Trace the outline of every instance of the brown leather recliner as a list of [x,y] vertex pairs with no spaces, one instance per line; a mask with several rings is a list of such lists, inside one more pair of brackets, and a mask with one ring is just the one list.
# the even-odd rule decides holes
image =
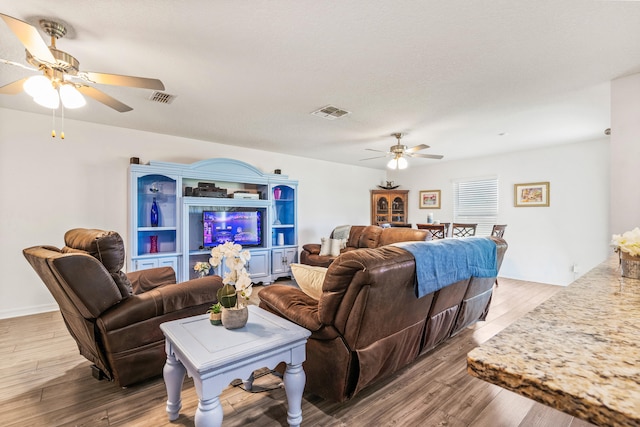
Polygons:
[[[353,225],[350,229],[346,244],[341,253],[363,248],[375,248],[393,243],[408,241],[422,241],[429,240],[429,234],[426,230],[422,230],[410,228],[385,228],[375,225],[364,226],[362,225]],[[299,260],[303,264],[322,267],[327,267],[338,257],[330,255],[320,255],[321,249],[321,244],[313,243],[303,245]],[[333,231],[330,237],[334,238]]]
[[81,355],[88,359],[107,377],[123,387],[161,374],[166,358],[164,346],[164,336],[159,327],[163,322],[205,313],[212,303],[217,302],[216,292],[223,285],[220,276],[209,276],[177,284],[175,273],[170,266],[138,271],[126,274],[121,271],[125,259],[124,244],[120,235],[116,232],[91,229],[72,229],[65,234],[65,246],[61,249],[51,246],[36,246],[24,249],[23,254],[41,278],[57,302],[67,328],[77,343]]

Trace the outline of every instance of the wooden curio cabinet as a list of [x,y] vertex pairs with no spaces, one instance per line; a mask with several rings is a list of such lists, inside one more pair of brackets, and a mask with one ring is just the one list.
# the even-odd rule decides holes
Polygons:
[[408,222],[408,194],[409,190],[371,190],[371,223],[374,225],[379,225],[384,223],[388,223],[392,225],[406,225]]

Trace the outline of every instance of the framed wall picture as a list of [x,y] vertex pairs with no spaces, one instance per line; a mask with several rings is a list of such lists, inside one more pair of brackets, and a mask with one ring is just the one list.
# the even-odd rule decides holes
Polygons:
[[419,205],[420,209],[441,209],[441,190],[424,190],[419,192],[419,198],[420,196]]
[[550,205],[549,196],[550,186],[549,182],[540,182],[536,183],[514,184],[514,203],[515,207],[547,207]]

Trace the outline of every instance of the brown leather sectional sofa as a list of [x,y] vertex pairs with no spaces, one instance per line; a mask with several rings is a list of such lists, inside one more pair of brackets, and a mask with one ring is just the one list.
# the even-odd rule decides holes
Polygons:
[[[320,300],[315,300],[296,287],[274,284],[263,289],[259,294],[261,307],[290,320],[312,331],[307,347],[307,358],[303,368],[307,376],[306,391],[338,402],[350,399],[367,386],[393,373],[470,325],[486,317],[491,299],[495,277],[473,277],[453,283],[418,299],[413,288],[416,272],[415,258],[409,251],[396,246],[383,245],[378,247],[349,250],[332,261],[325,275]],[[486,237],[495,242],[497,249],[497,268],[501,263],[508,245],[502,238]]]
[[[354,225],[350,228],[346,246],[341,250],[341,254],[355,249],[368,248],[373,248],[394,243],[406,241],[423,241],[427,240],[429,235],[426,230],[422,230],[407,228],[383,228],[379,226],[373,225],[366,226],[362,225]],[[314,266],[327,267],[332,263],[336,256],[324,255],[320,255],[321,249],[321,244],[312,243],[304,245],[300,255],[300,263]],[[330,237],[334,237],[332,232]]]

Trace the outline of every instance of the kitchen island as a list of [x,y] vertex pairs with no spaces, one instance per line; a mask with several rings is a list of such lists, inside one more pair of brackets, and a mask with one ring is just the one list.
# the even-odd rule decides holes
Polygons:
[[597,425],[608,426],[640,426],[640,280],[621,277],[618,256],[614,255],[485,343],[468,354],[467,360],[468,372],[472,375]]

